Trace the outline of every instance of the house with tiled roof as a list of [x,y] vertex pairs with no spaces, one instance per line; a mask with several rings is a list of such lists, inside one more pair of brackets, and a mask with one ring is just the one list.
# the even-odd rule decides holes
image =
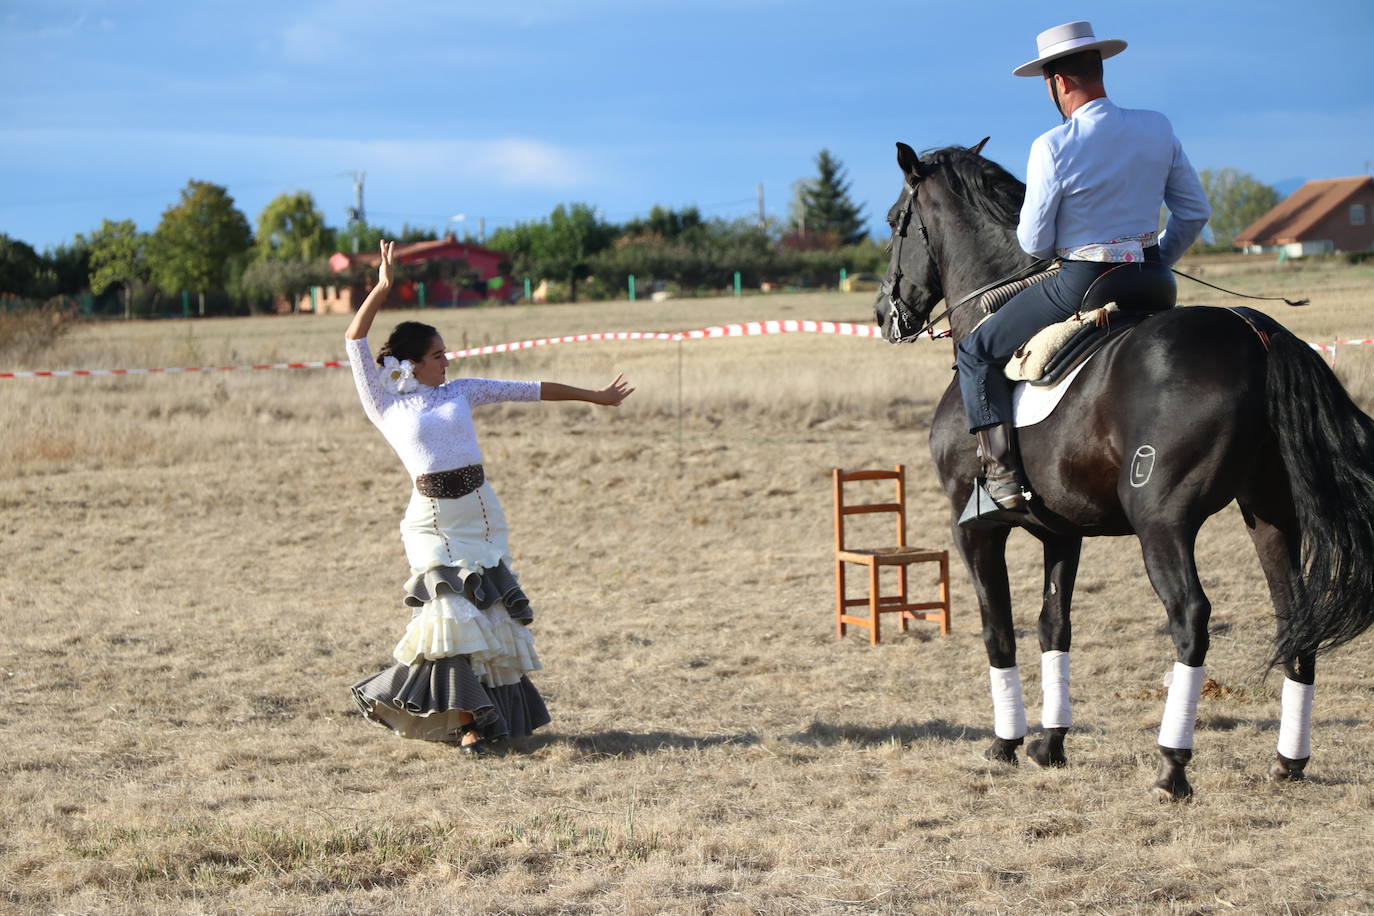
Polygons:
[[1237,234],[1233,243],[1247,253],[1280,252],[1290,257],[1333,252],[1374,250],[1374,176],[1352,177],[1309,181],[1279,203],[1274,208]]

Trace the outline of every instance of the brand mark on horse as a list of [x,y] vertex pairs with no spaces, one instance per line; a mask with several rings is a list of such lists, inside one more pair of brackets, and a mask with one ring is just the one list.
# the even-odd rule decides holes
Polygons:
[[1130,482],[1133,487],[1140,488],[1147,484],[1150,479],[1153,469],[1156,452],[1155,448],[1149,445],[1141,445],[1134,454],[1130,470]]

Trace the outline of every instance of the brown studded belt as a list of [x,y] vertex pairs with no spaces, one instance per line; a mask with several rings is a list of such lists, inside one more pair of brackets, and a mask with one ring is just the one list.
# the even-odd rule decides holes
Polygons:
[[475,464],[466,467],[417,475],[415,479],[415,489],[423,496],[431,498],[455,499],[463,497],[475,491],[483,485],[485,478],[482,464]]

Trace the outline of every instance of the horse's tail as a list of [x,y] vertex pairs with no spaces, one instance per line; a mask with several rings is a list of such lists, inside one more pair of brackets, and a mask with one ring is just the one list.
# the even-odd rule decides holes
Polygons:
[[1300,655],[1329,650],[1353,639],[1374,623],[1374,421],[1355,405],[1326,363],[1310,346],[1287,331],[1276,328],[1270,334],[1267,393],[1269,424],[1278,441],[1301,533],[1300,558],[1295,599],[1276,642],[1274,664],[1292,660]]

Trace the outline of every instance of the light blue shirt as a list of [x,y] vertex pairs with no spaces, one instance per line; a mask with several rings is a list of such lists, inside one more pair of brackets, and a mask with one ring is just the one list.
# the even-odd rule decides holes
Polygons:
[[1167,206],[1170,214],[1166,229],[1159,239],[1160,257],[1166,265],[1177,261],[1197,237],[1212,214],[1206,195],[1167,118],[1158,112],[1120,108],[1105,97],[1079,106],[1067,122],[1044,133],[1032,143],[1027,169],[1027,190],[1016,235],[1023,249],[1036,257],[1051,258],[1057,249],[1076,248],[1149,233],[1157,230],[1160,205]]

